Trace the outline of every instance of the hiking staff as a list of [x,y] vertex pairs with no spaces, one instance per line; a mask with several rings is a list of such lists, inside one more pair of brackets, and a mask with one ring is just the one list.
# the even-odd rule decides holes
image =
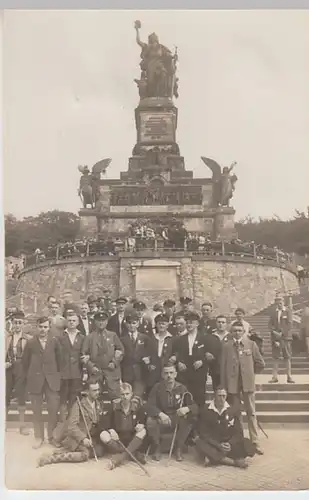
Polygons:
[[[172,455],[176,439],[176,437],[178,429],[178,418],[177,421],[173,435],[172,441],[169,453],[168,460],[170,460]],[[184,392],[181,399],[179,408],[182,408],[184,401],[185,395],[188,394],[191,398],[191,403],[193,402],[193,398],[192,394],[188,391]]]
[[119,440],[116,441],[121,445],[124,450],[131,458],[143,471],[146,475],[150,477],[150,475],[148,471],[146,469],[138,460],[128,448],[126,448],[124,444]]
[[77,401],[82,417],[83,421],[85,425],[86,431],[91,444],[91,446],[96,462],[98,462],[97,454],[96,453],[92,440],[88,425],[87,424],[85,417],[84,412],[82,408],[79,396],[77,396]]

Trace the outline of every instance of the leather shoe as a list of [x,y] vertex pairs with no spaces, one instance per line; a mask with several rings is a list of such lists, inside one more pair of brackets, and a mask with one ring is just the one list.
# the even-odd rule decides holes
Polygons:
[[160,461],[162,457],[161,451],[159,447],[157,447],[154,452],[153,455],[153,459],[156,461]]
[[179,449],[180,448],[176,449],[175,453],[176,461],[180,462],[183,461],[183,458],[181,450]]
[[44,441],[41,439],[36,439],[34,444],[32,446],[33,449],[38,449],[43,445]]
[[261,445],[256,444],[255,447],[255,453],[258,455],[264,455],[264,452],[260,446]]
[[237,467],[244,469],[248,468],[248,464],[245,459],[238,459],[234,460],[234,465]]
[[289,383],[294,384],[295,382],[292,378],[288,377],[290,378],[287,378],[287,383]]
[[278,378],[273,377],[268,383],[273,384],[274,383],[278,383],[279,382]]

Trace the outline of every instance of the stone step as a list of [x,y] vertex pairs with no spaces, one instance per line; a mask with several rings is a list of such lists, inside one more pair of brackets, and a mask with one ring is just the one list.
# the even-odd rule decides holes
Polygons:
[[[309,378],[309,369],[307,365],[305,368],[294,367],[294,369],[292,369],[292,373],[295,374],[300,374],[307,375],[308,373],[308,380]],[[270,365],[263,370],[264,375],[265,374],[272,374],[272,368]],[[279,366],[279,374],[283,374],[285,373],[285,369],[283,365],[281,366]],[[293,368],[293,365],[292,366]]]
[[259,392],[270,391],[291,392],[299,391],[309,393],[309,383],[299,383],[291,384],[281,383],[271,384],[266,382],[261,384],[257,383],[256,386],[256,391]]
[[275,391],[265,391],[256,393],[256,401],[270,401],[274,403],[278,401],[309,401],[309,391],[279,391],[273,390]]
[[282,399],[273,401],[272,400],[256,401],[256,411],[261,413],[268,412],[309,412],[309,401],[302,401],[294,400],[288,401],[284,400],[280,400]]
[[[309,412],[298,412],[288,411],[280,412],[274,411],[272,412],[257,412],[256,415],[259,422],[264,423],[274,423],[279,424],[283,423],[286,424],[293,423],[297,424],[304,423],[309,423]],[[244,416],[244,420],[247,421],[246,416]]]

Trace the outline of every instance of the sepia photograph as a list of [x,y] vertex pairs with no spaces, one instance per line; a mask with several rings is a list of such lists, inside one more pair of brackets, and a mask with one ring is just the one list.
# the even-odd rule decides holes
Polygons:
[[5,246],[4,405],[4,453],[5,483],[7,490],[156,491],[309,491],[309,92],[309,10],[204,10],[7,10],[3,12],[3,181]]

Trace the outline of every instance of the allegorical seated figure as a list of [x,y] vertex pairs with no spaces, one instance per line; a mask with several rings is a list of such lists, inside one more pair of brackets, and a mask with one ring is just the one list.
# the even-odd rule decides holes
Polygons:
[[145,427],[146,415],[139,397],[134,397],[131,384],[126,383],[121,384],[121,400],[113,405],[113,409],[111,413],[111,420],[110,429],[103,431],[100,435],[100,439],[105,445],[108,451],[115,454],[110,463],[110,470],[122,464],[127,460],[130,459],[130,455],[125,451],[124,446],[142,463],[146,463],[144,455],[146,431]]
[[62,448],[57,449],[52,454],[40,456],[38,463],[39,467],[49,464],[68,462],[84,462],[94,457],[94,450],[97,457],[103,456],[104,451],[104,447],[100,439],[100,435],[104,429],[110,428],[110,411],[104,408],[103,403],[98,399],[100,395],[100,386],[98,382],[90,378],[87,383],[85,394],[81,399],[78,398],[72,406],[68,419],[55,429],[55,437],[56,441],[61,443]]
[[210,403],[208,407],[204,407],[200,414],[197,428],[198,436],[195,440],[195,444],[198,455],[204,462],[204,466],[222,464],[243,468],[247,468],[248,465],[245,459],[248,456],[254,456],[254,451],[253,446],[250,441],[243,436],[243,430],[239,418],[239,408],[233,408],[226,402],[227,394],[226,389],[216,388],[214,399]]
[[162,370],[162,379],[151,390],[148,401],[146,405],[146,409],[148,416],[146,424],[148,434],[152,444],[153,450],[153,458],[158,461],[161,459],[161,438],[162,434],[173,434],[178,423],[175,441],[175,453],[177,462],[183,460],[182,452],[183,446],[193,427],[193,417],[198,413],[197,405],[193,402],[193,398],[184,385],[176,381],[177,371],[174,365],[171,366],[164,366]]

